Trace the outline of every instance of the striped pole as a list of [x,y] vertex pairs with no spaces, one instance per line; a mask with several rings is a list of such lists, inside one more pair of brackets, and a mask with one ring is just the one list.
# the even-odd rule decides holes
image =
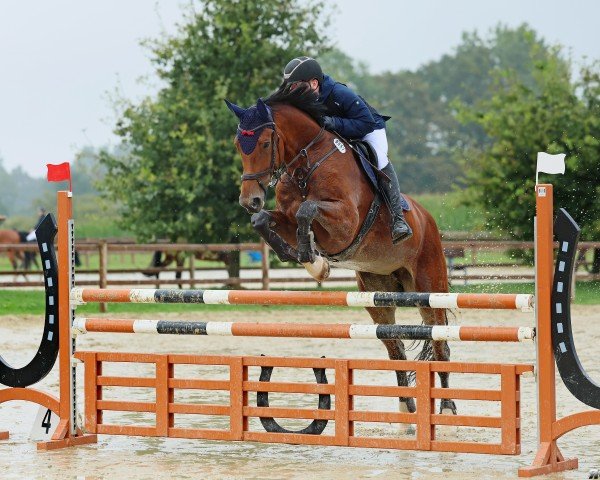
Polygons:
[[535,330],[530,327],[478,327],[456,326],[394,325],[311,324],[218,322],[178,321],[89,318],[77,317],[74,322],[73,330],[78,333],[96,332],[101,333],[139,333],[218,336],[274,337],[309,338],[368,339],[433,340],[444,341],[522,342],[535,339]]
[[251,290],[187,290],[165,289],[108,289],[74,288],[71,292],[71,304],[78,305],[88,302],[139,303],[184,303],[207,304],[252,305],[336,306],[361,307],[418,307],[464,309],[506,309],[528,311],[533,307],[533,296],[528,294],[483,294],[447,293],[387,292],[349,292],[327,291],[273,291]]

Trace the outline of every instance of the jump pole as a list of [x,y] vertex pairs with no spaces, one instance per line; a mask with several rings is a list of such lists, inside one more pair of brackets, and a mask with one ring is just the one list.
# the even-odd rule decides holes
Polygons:
[[113,303],[179,303],[219,305],[276,305],[299,306],[374,307],[404,307],[456,309],[493,309],[529,311],[533,309],[534,300],[533,295],[525,294],[436,293],[404,292],[353,292],[331,291],[273,291],[251,290],[187,290],[165,289],[117,289],[73,288],[71,292],[71,304],[80,305],[90,302]]
[[370,325],[291,323],[272,323],[173,321],[136,319],[92,318],[76,317],[73,324],[73,334],[84,334],[89,332],[106,333],[156,334],[213,336],[230,336],[253,337],[355,339],[390,339],[413,340],[453,341],[518,342],[533,341],[536,331],[530,327],[490,327],[407,325]]

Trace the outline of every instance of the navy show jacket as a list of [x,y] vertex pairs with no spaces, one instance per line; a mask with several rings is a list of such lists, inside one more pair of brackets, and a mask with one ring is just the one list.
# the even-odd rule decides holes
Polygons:
[[328,113],[334,119],[335,129],[342,136],[349,139],[360,139],[372,131],[385,128],[385,121],[390,117],[384,117],[377,112],[374,108],[369,105],[358,95],[345,85],[336,81],[328,75],[324,75],[324,79],[320,88],[319,102],[321,102],[327,107]]

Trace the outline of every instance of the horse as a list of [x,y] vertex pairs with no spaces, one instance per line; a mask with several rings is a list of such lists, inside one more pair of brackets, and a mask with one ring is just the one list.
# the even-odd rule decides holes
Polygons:
[[[18,244],[23,242],[22,237],[22,233],[16,230],[8,229],[0,230],[0,244]],[[23,263],[25,259],[23,254],[24,253],[18,250],[8,250],[5,252],[14,270],[17,270]]]
[[[37,257],[38,255],[36,251],[23,251],[23,257],[21,267],[25,271],[33,269],[34,267],[39,270],[40,268]],[[31,232],[22,231],[18,231],[20,239],[20,243],[36,245],[36,240],[28,240],[27,238]],[[27,278],[25,274],[22,275]]]
[[[234,144],[242,159],[242,172],[239,204],[250,213],[253,227],[283,261],[302,263],[316,280],[323,281],[329,274],[329,261],[340,267],[355,270],[359,291],[448,292],[448,279],[440,232],[431,214],[413,198],[404,196],[410,208],[405,217],[414,232],[412,237],[398,244],[392,244],[390,226],[391,216],[388,208],[380,208],[379,195],[363,172],[354,150],[348,142],[334,132],[327,131],[318,123],[325,111],[313,92],[299,88],[281,87],[269,97],[248,108],[243,108],[225,100],[228,107],[237,117],[239,122]],[[417,360],[449,361],[450,348],[443,340],[424,343]],[[395,307],[366,307],[375,324],[395,324]],[[445,309],[418,308],[423,321],[426,325],[448,325]],[[403,342],[396,339],[382,340],[391,360],[407,360]],[[268,186],[275,186],[275,210],[264,210]],[[413,398],[400,397],[400,410],[413,413],[417,410]],[[440,412],[456,414],[456,407],[452,399],[441,399]],[[403,371],[396,371],[398,386],[409,386],[410,375]],[[440,383],[443,388],[449,388],[449,373],[439,372]]]

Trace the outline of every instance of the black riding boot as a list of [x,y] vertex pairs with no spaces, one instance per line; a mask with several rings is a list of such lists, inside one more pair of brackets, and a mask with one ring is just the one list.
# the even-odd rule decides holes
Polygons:
[[405,220],[401,204],[401,196],[398,179],[391,162],[380,170],[390,178],[389,182],[379,176],[378,180],[379,186],[384,195],[387,205],[390,210],[392,221],[391,226],[392,242],[395,244],[412,236],[412,230]]

